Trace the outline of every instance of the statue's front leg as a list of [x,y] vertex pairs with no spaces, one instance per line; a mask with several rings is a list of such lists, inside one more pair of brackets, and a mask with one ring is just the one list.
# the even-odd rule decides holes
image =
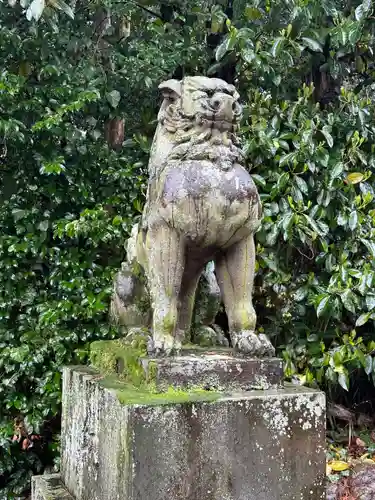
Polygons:
[[228,319],[230,334],[233,346],[237,350],[243,353],[256,356],[273,356],[275,351],[271,343],[264,334],[258,336],[255,332],[256,322],[256,314],[252,302],[252,297],[255,267],[255,247],[253,233],[244,239],[234,244],[227,250],[219,255],[216,261],[216,269],[218,277],[218,282],[221,290]]
[[146,242],[148,266],[148,282],[153,312],[153,350],[155,354],[165,353],[170,354],[174,351],[180,351],[182,340],[176,334],[178,319],[178,303],[184,267],[184,247],[182,237],[164,222],[156,227],[149,228],[147,233]]

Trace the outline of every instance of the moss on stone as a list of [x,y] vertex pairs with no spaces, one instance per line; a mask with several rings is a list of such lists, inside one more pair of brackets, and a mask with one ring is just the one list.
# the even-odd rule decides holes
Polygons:
[[[156,382],[157,372],[157,364],[149,361],[147,373],[141,363],[141,358],[147,357],[147,337],[148,333],[147,329],[133,329],[133,333],[129,335],[126,339],[121,339],[105,341],[96,341],[91,344],[90,353],[90,362],[93,367],[100,371],[104,376],[115,375],[120,381],[128,383],[135,387],[139,387],[145,384],[151,384]],[[182,348],[181,354],[196,353],[204,353],[207,348],[192,344],[185,344]],[[215,351],[222,352],[230,352],[227,348],[214,347]]]
[[193,333],[193,340],[201,347],[212,347],[216,345],[217,341],[217,335],[215,331],[211,328],[207,326],[203,326],[196,328]]
[[164,331],[169,332],[171,335],[173,332],[175,327],[176,321],[176,316],[173,311],[169,311],[166,315],[163,321],[163,327]]
[[151,362],[148,363],[148,381],[149,383],[156,382],[157,376],[157,365],[156,363],[151,361]]
[[136,304],[140,312],[145,315],[148,314],[150,314],[150,309],[151,307],[150,300],[147,294],[144,294],[144,295],[136,300]]
[[145,281],[145,275],[144,270],[140,264],[136,261],[133,261],[131,265],[131,273],[138,278],[144,283]]
[[[118,399],[122,404],[157,405],[203,401],[215,401],[223,395],[219,392],[207,391],[198,386],[186,390],[169,387],[164,391],[157,390],[157,363],[152,361],[147,362],[147,372],[141,362],[141,358],[147,356],[145,336],[141,334],[134,335],[132,339],[125,339],[106,341],[96,341],[91,344],[90,360],[93,367],[105,376],[98,382],[104,387],[114,391]],[[195,345],[184,345],[183,352],[203,352],[206,350]]]
[[146,382],[146,375],[139,359],[147,354],[146,347],[146,338],[140,334],[139,336],[134,336],[131,342],[122,339],[107,341],[96,341],[91,344],[90,355],[90,361],[92,365],[99,370],[102,374],[107,375],[116,374],[119,379],[130,383],[135,386],[139,386]]
[[134,405],[152,405],[150,406],[160,405],[190,403],[201,401],[211,402],[219,399],[223,394],[219,392],[208,391],[200,388],[193,388],[189,390],[182,390],[169,387],[165,392],[156,392],[153,384],[145,384],[139,388],[129,384],[122,382],[114,377],[107,377],[99,381],[100,385],[105,388],[114,391],[121,404]]
[[216,346],[208,347],[190,343],[187,343],[182,346],[181,353],[182,355],[191,354],[202,354],[215,351],[215,352],[225,354],[232,355],[233,353],[233,349],[231,348],[226,347],[222,346]]

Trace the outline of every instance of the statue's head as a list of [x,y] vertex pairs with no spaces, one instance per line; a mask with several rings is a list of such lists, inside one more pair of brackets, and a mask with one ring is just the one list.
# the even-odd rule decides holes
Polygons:
[[176,129],[181,127],[186,129],[193,123],[221,130],[233,130],[233,128],[238,122],[240,118],[242,109],[238,102],[239,95],[234,86],[220,79],[197,76],[195,77],[185,77],[182,81],[174,80],[169,80],[161,84],[159,88],[162,92],[164,99],[159,114],[159,121],[167,120],[174,123]]

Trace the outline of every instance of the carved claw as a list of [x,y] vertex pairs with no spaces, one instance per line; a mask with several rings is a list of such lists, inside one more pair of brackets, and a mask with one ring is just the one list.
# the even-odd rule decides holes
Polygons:
[[150,337],[147,345],[147,349],[149,356],[158,357],[170,356],[179,354],[181,349],[181,342],[174,338],[165,336],[165,337],[155,340]]
[[263,346],[264,351],[263,354],[263,355],[267,357],[271,357],[275,356],[275,349],[274,347],[268,338],[265,334],[259,334],[259,339]]
[[232,340],[233,348],[241,353],[256,357],[269,356],[273,356],[275,351],[272,345],[268,339],[264,334],[257,335],[252,331],[246,330],[238,333],[232,334]]
[[232,334],[232,340],[233,348],[238,351],[244,354],[255,356],[261,356],[262,349],[262,345],[257,335],[253,332],[249,330],[244,330],[244,331]]

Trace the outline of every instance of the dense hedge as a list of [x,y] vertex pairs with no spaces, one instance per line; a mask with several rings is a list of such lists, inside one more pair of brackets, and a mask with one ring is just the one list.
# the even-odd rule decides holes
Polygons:
[[[0,350],[0,486],[4,498],[20,497],[31,473],[39,472],[58,455],[58,421],[62,364],[86,360],[88,342],[117,334],[108,327],[107,314],[112,277],[124,256],[123,243],[131,224],[139,217],[144,199],[145,167],[158,105],[156,86],[162,79],[190,74],[218,75],[238,84],[246,110],[241,133],[243,146],[264,202],[264,223],[258,237],[256,300],[260,327],[271,336],[286,360],[286,373],[308,383],[338,384],[347,389],[351,372],[361,369],[373,375],[375,299],[374,287],[375,225],[374,182],[374,106],[372,97],[374,24],[370,1],[355,2],[301,0],[253,1],[157,1],[121,2],[79,1],[74,9],[61,0],[44,0],[0,2]],[[16,430],[22,437],[11,441]]]

